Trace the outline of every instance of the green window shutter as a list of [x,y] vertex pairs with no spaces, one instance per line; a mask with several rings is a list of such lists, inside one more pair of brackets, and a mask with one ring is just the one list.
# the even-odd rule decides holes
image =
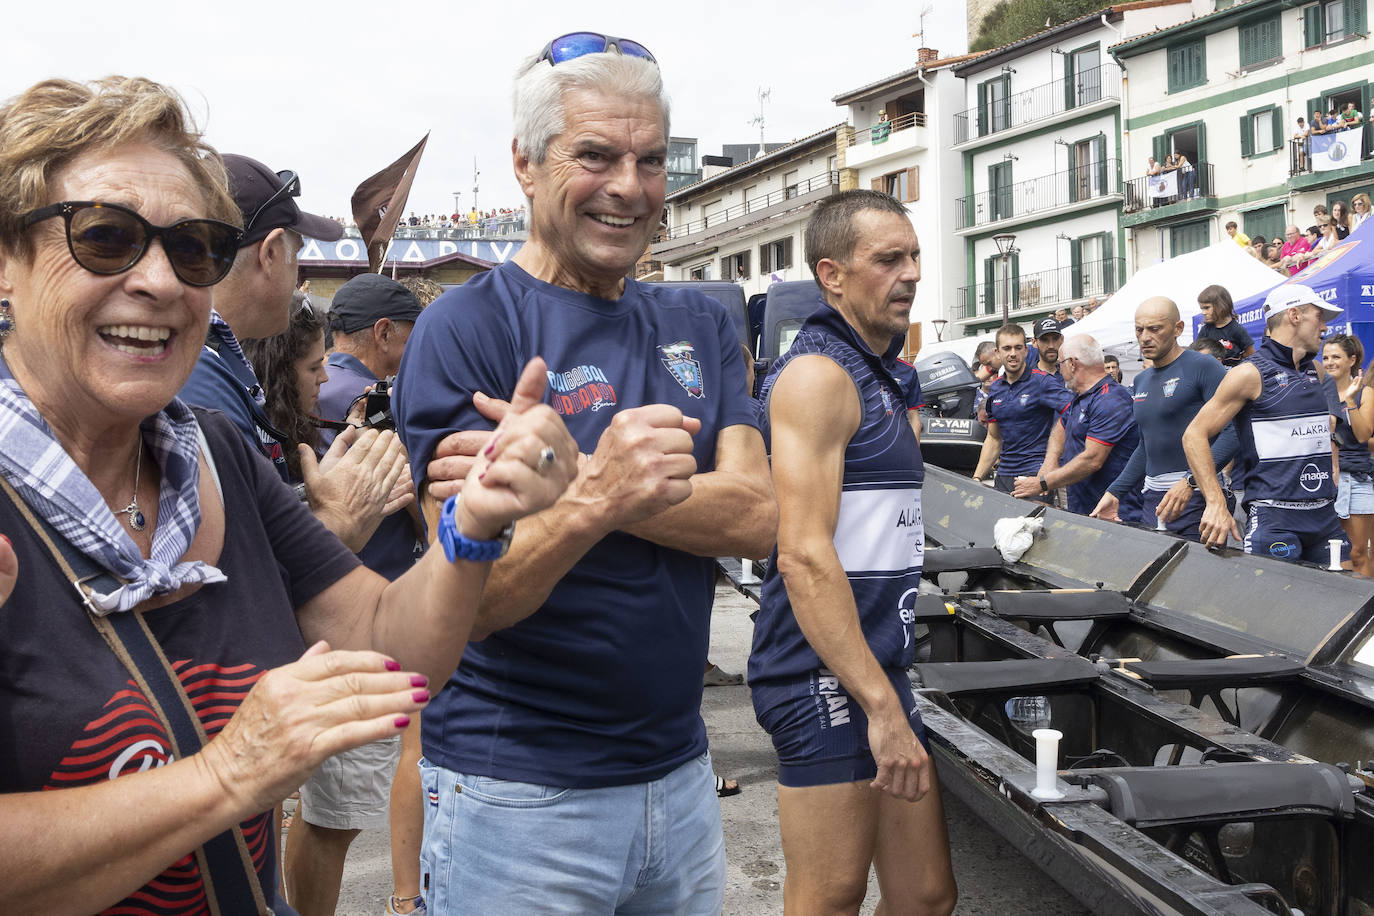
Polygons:
[[1266,22],[1264,28],[1266,40],[1265,44],[1266,60],[1276,59],[1282,57],[1282,34],[1281,23],[1278,17],[1274,17]]
[[1254,139],[1252,133],[1252,115],[1248,113],[1240,117],[1240,130],[1241,152],[1242,157],[1249,157],[1253,155],[1254,149]]
[[1110,232],[1101,233],[1102,243],[1101,248],[1103,260],[1101,267],[1101,277],[1103,285],[1103,292],[1110,294],[1116,291],[1116,267],[1113,254],[1113,238]]
[[984,313],[989,314],[993,312],[998,299],[998,293],[995,285],[997,281],[994,265],[996,259],[989,257],[984,261]]
[[1082,285],[1082,252],[1080,239],[1074,239],[1071,243],[1070,297],[1075,299],[1083,296]]
[[1107,177],[1106,142],[1105,136],[1100,136],[1094,139],[1094,146],[1096,161],[1096,173],[1094,177],[1095,185],[1095,193],[1099,195],[1106,194],[1108,190]]
[[1002,78],[1002,88],[1001,109],[1002,113],[1000,121],[1001,129],[1011,128],[1010,74],[1004,74]]
[[1241,67],[1248,67],[1258,60],[1257,53],[1257,37],[1258,27],[1256,23],[1242,25],[1238,28],[1239,44],[1239,62]]
[[1019,308],[1020,290],[1019,252],[1015,252],[1011,255],[1010,262],[1010,280],[1011,288],[1012,308]]
[[1069,110],[1075,107],[1076,100],[1075,85],[1074,60],[1072,53],[1067,53],[1062,55],[1064,62],[1064,110]]
[[987,99],[986,84],[979,84],[977,87],[977,132],[978,136],[984,136],[987,132]]
[[1273,143],[1271,148],[1277,150],[1282,148],[1284,144],[1282,115],[1282,111],[1279,106],[1275,106],[1272,110],[1271,122],[1272,122]]
[[1162,165],[1169,153],[1168,140],[1166,135],[1161,134],[1153,138],[1152,143],[1153,148],[1152,153],[1156,163]]
[[1197,151],[1196,160],[1192,163],[1195,167],[1200,169],[1202,164],[1208,161],[1206,145],[1206,124],[1199,122],[1196,129],[1197,143]]
[[1309,100],[1306,109],[1303,114],[1303,117],[1309,120],[1308,126],[1311,127],[1310,118],[1313,112],[1317,112],[1322,110],[1321,103],[1321,98],[1317,97]]
[[1303,8],[1303,23],[1304,45],[1309,48],[1321,45],[1325,37],[1324,31],[1323,10],[1319,3]]
[[1364,33],[1364,0],[1345,0],[1344,12],[1346,33],[1351,35]]

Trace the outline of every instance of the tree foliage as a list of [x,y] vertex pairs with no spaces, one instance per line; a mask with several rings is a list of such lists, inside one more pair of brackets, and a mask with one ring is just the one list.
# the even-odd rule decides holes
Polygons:
[[1045,29],[1047,22],[1053,26],[1105,8],[1104,0],[1001,0],[990,11],[982,22],[976,39],[970,47],[970,51],[982,51],[1014,42]]

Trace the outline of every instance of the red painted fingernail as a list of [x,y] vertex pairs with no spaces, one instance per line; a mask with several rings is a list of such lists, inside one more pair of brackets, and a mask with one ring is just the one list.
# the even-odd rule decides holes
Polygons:
[[410,682],[413,687],[427,687],[428,683],[428,678],[422,675],[411,675]]
[[403,729],[407,727],[410,723],[410,717],[405,715],[399,715],[394,719],[393,723],[396,728]]
[[478,476],[479,483],[484,482],[486,476],[488,472],[484,471]]
[[430,698],[430,694],[428,690],[417,690],[412,693],[412,700],[417,703],[423,703],[428,702]]
[[501,437],[499,434],[493,438],[484,452],[485,456],[489,457],[494,454],[497,445]]
[[390,671],[401,671],[401,665],[397,661],[388,658],[385,662],[386,669]]

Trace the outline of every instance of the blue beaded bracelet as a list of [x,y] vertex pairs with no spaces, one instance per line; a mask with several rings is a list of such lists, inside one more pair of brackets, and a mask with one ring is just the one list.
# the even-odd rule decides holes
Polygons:
[[459,532],[456,519],[459,496],[455,495],[448,498],[443,506],[438,526],[438,537],[448,561],[453,562],[460,559],[476,562],[491,562],[503,557],[509,548],[514,529],[513,523],[507,525],[496,540],[475,540],[467,538]]

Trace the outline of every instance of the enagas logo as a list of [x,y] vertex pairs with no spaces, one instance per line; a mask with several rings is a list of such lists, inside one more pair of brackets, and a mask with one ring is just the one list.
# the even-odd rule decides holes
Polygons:
[[1320,490],[1324,482],[1330,479],[1330,474],[1320,469],[1313,463],[1309,462],[1302,469],[1299,480],[1301,486],[1304,490],[1314,493]]

